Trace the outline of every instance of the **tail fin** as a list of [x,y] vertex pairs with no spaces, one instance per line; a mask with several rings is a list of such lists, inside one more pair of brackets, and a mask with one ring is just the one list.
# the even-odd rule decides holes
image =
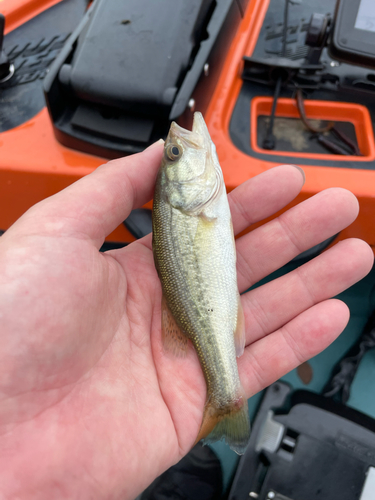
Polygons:
[[[250,424],[247,400],[244,395],[242,398],[242,404],[239,409],[238,405],[225,415],[219,414],[221,413],[211,406],[207,405],[205,409],[201,430],[197,440],[202,439],[204,444],[213,443],[222,439],[229,445],[232,450],[241,455],[245,452],[250,436]],[[211,432],[206,437],[203,429],[210,429]]]

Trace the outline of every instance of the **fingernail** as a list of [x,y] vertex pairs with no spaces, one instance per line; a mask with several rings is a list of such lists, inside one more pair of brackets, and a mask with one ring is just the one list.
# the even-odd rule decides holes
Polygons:
[[295,165],[289,165],[299,170],[302,175],[303,179],[303,184],[305,184],[306,178],[304,170],[299,166]]
[[153,149],[153,148],[161,145],[162,143],[164,146],[164,140],[162,139],[160,139],[154,143],[147,148],[146,149],[146,150]]

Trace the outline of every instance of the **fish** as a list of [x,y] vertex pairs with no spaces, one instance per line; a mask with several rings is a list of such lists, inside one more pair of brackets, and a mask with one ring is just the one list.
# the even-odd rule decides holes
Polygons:
[[207,386],[207,395],[201,427],[196,442],[202,439],[205,445],[223,439],[238,454],[244,454],[250,435],[250,425],[247,399],[239,378],[236,356],[243,355],[245,344],[245,323],[237,284],[235,239],[226,189],[216,150],[201,112],[195,112],[191,132],[172,121],[164,147],[164,153],[156,180],[152,214],[153,228],[152,244],[155,266],[162,285],[162,338],[164,349],[178,356],[186,356],[189,339],[196,350]]

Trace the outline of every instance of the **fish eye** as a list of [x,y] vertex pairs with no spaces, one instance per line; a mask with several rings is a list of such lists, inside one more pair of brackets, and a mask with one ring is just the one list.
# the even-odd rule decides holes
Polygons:
[[170,144],[167,148],[166,153],[168,158],[173,161],[178,160],[182,155],[182,148],[175,144]]

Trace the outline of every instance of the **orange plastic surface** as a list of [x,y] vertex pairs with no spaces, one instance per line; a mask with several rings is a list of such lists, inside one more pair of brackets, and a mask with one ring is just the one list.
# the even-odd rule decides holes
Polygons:
[[[106,160],[65,148],[55,138],[47,111],[43,109],[37,116],[15,129],[0,134],[0,229],[6,229],[28,208],[38,201],[55,193],[84,175],[90,172]],[[222,71],[205,118],[213,140],[216,145],[226,184],[229,191],[248,179],[274,166],[271,153],[266,161],[249,157],[234,146],[229,135],[229,123],[241,86],[242,59],[244,55],[251,55],[254,47],[268,7],[268,0],[250,0],[244,17],[232,42]],[[356,222],[341,233],[340,237],[352,236],[363,238],[375,248],[375,231],[373,230],[375,218],[375,171],[334,167],[303,166],[306,176],[306,183],[296,203],[328,187],[338,186],[350,189],[360,200],[360,214]],[[25,22],[32,15],[58,2],[57,1],[29,0],[0,0],[1,10],[6,14],[8,31]],[[356,125],[360,146],[368,157],[374,155],[374,139],[371,123],[362,120],[366,113],[358,112],[361,117]],[[122,225],[107,238],[113,241],[133,241],[130,235]],[[320,109],[327,117],[328,109],[334,110],[335,116],[340,113],[341,103],[319,103]],[[352,115],[351,121],[356,120]]]
[[[51,122],[46,107],[39,114],[24,124],[16,128],[0,134],[0,229],[6,229],[29,208],[39,201],[61,190],[107,161],[106,159],[93,156],[64,147],[55,138]],[[135,240],[122,225],[107,238],[112,241],[130,241]]]

